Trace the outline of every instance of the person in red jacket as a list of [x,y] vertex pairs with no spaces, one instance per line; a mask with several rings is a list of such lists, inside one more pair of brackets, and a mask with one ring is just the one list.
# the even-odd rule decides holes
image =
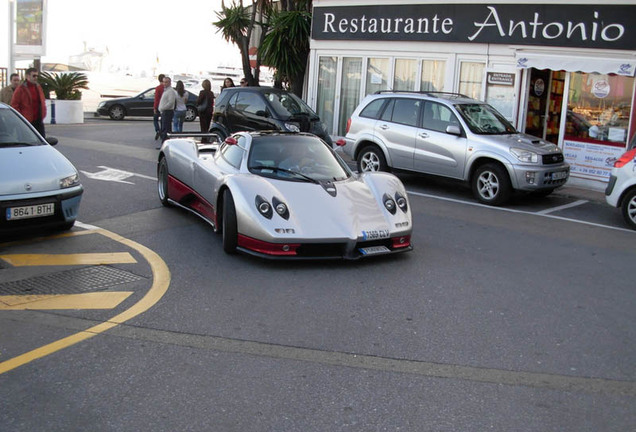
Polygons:
[[10,105],[23,115],[36,129],[45,138],[44,119],[46,116],[46,106],[44,94],[42,88],[37,81],[38,75],[37,69],[33,68],[26,69],[26,80],[15,89]]
[[153,122],[155,130],[155,141],[159,138],[161,131],[160,117],[159,104],[164,91],[163,80],[165,76],[164,74],[158,74],[158,80],[160,84],[155,88],[154,102],[153,107]]

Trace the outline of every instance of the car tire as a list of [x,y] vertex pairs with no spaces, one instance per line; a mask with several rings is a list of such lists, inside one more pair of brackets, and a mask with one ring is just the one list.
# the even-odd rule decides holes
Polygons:
[[121,105],[113,105],[109,110],[109,115],[112,120],[121,120],[125,117],[126,113],[124,107]]
[[238,245],[238,234],[236,213],[235,204],[231,193],[227,188],[223,195],[223,208],[222,231],[222,243],[224,252],[228,254],[234,254]]
[[158,192],[159,198],[163,206],[170,207],[168,191],[168,181],[169,173],[168,166],[165,156],[159,162],[157,170],[157,182]]
[[374,145],[363,147],[357,157],[357,168],[359,172],[367,172],[388,171],[388,166],[382,150],[378,147]]
[[61,225],[59,228],[62,231],[66,231],[71,230],[75,223],[75,220],[71,222],[67,222]]
[[472,189],[475,199],[484,204],[496,206],[504,203],[511,197],[512,188],[508,174],[503,166],[493,163],[488,163],[478,167],[472,178]]
[[197,116],[197,111],[194,107],[190,106],[187,106],[186,108],[185,121],[187,122],[191,122],[195,120]]
[[636,230],[636,188],[629,191],[623,198],[621,208],[623,217],[628,226],[632,229]]

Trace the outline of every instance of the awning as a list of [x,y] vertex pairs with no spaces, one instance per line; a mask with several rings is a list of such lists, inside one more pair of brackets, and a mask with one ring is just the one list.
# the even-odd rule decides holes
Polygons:
[[578,55],[573,55],[569,52],[525,50],[518,49],[515,54],[517,68],[529,68],[559,70],[564,70],[570,72],[577,72],[577,71],[590,73],[615,74],[625,76],[634,76],[636,72],[636,57],[632,56],[619,57],[615,56],[605,56],[599,53],[592,54],[588,56]]

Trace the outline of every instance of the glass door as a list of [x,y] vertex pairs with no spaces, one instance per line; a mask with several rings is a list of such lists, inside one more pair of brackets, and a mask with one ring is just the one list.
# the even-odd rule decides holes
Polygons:
[[530,80],[528,92],[528,99],[525,130],[526,133],[540,138],[545,138],[546,132],[547,109],[549,90],[550,70],[540,70],[532,68],[530,76]]

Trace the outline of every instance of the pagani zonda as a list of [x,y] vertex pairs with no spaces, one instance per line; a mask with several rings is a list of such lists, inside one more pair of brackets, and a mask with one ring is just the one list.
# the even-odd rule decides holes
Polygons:
[[339,156],[319,138],[310,134],[274,132],[238,132],[219,144],[201,144],[191,137],[173,137],[165,141],[158,157],[158,193],[163,206],[175,205],[187,209],[207,221],[217,232],[221,232],[223,248],[228,254],[238,251],[269,258],[340,258],[353,259],[373,255],[411,251],[412,218],[407,194],[400,180],[390,173],[353,173]]

